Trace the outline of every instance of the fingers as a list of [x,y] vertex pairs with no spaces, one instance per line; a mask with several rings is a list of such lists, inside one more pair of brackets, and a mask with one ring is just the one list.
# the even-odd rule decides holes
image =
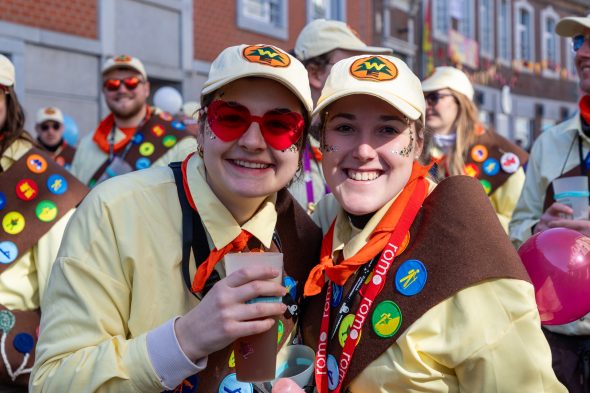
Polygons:
[[237,302],[245,302],[258,297],[281,297],[285,295],[286,288],[277,283],[269,281],[252,281],[233,289],[234,295]]
[[248,321],[282,315],[286,310],[286,305],[281,302],[269,303],[260,302],[258,303],[236,305],[232,310],[233,315],[232,319],[239,321]]
[[241,269],[234,272],[226,277],[226,285],[230,287],[238,287],[248,283],[252,281],[259,280],[271,280],[279,276],[282,273],[276,269],[269,267],[264,267],[254,266],[247,269]]
[[555,202],[544,212],[552,216],[559,216],[559,214],[572,215],[574,210],[570,207],[561,203]]
[[293,381],[289,379],[285,378],[280,378],[273,386],[272,393],[304,393],[304,391]]

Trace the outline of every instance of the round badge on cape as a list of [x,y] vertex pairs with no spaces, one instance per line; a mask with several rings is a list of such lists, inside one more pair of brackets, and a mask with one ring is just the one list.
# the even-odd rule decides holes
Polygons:
[[233,350],[232,351],[228,361],[228,365],[230,368],[234,368],[235,366],[235,354]]
[[172,127],[179,131],[182,131],[186,129],[186,127],[184,123],[180,121],[176,120],[171,122]]
[[332,287],[332,294],[331,305],[332,307],[336,307],[340,305],[342,299],[343,291],[343,286],[338,285],[333,282],[331,283]]
[[167,121],[171,121],[173,120],[173,116],[170,113],[166,112],[161,112],[159,116],[162,120]]
[[38,187],[35,181],[28,179],[23,179],[18,182],[16,186],[16,194],[18,198],[24,201],[29,201],[34,199],[38,194]]
[[2,225],[5,232],[12,235],[15,235],[23,231],[25,227],[25,220],[24,216],[20,213],[15,211],[7,212],[2,221]]
[[164,147],[169,148],[173,147],[176,143],[177,142],[177,138],[173,135],[166,135],[163,139],[162,143]]
[[478,166],[472,163],[469,163],[465,165],[464,169],[465,175],[472,177],[478,177],[478,176],[480,172]]
[[8,241],[2,241],[0,244],[0,264],[7,264],[11,263],[17,259],[18,255],[18,249],[15,243]]
[[19,352],[23,354],[28,354],[33,350],[34,346],[34,337],[27,333],[18,333],[13,340],[13,345],[15,349]]
[[[347,314],[343,319],[339,327],[338,332],[338,339],[341,346],[344,347],[347,338],[351,332],[351,328],[354,322],[355,316],[354,314]],[[354,332],[358,335],[357,340],[357,345],[360,340],[362,332],[358,332],[355,330]],[[355,338],[351,336],[353,339]]]
[[391,337],[396,334],[401,326],[402,320],[402,316],[401,311],[398,305],[392,301],[387,300],[378,304],[372,314],[372,325],[374,330],[377,335],[383,338]]
[[488,158],[488,159],[484,161],[482,165],[482,169],[484,173],[485,174],[489,176],[494,176],[498,174],[500,170],[500,164],[498,160],[494,158]]
[[35,211],[37,217],[40,221],[45,222],[51,222],[57,217],[58,213],[58,209],[55,203],[49,200],[41,200],[37,205]]
[[291,277],[286,275],[283,279],[283,286],[287,289],[287,293],[291,296],[292,300],[295,301],[297,300],[297,284],[295,280]]
[[50,192],[57,195],[61,195],[65,193],[68,188],[68,184],[66,178],[58,174],[54,174],[48,177],[47,186]]
[[143,142],[139,147],[139,153],[143,156],[147,157],[152,155],[153,154],[155,149],[154,145],[150,142]]
[[151,128],[151,132],[154,136],[159,137],[163,136],[165,134],[165,130],[160,124],[156,124]]
[[27,157],[27,159],[26,164],[28,169],[32,172],[36,174],[40,174],[44,172],[47,168],[47,162],[45,158],[38,154],[31,154],[31,155]]
[[7,199],[4,193],[2,192],[0,192],[0,210],[1,210],[5,207],[7,200]]
[[1,330],[6,334],[8,334],[13,327],[15,323],[16,319],[14,315],[11,311],[7,310],[0,310],[0,330]]
[[492,186],[490,182],[484,179],[481,179],[480,182],[482,185],[487,195],[489,195],[490,194],[492,190]]
[[145,169],[150,167],[151,163],[151,161],[146,157],[142,157],[138,159],[135,164],[136,169],[139,170]]
[[144,140],[145,139],[144,135],[140,133],[136,133],[132,138],[132,140],[131,140],[133,144],[138,145],[136,144],[141,144]]
[[471,158],[476,162],[483,162],[488,156],[488,149],[483,145],[476,145],[472,148],[471,153]]
[[334,390],[338,386],[339,380],[339,370],[338,363],[335,357],[330,353],[327,358],[328,386],[329,390]]
[[402,294],[406,296],[411,296],[420,292],[425,286],[427,279],[427,271],[425,266],[421,261],[414,259],[410,259],[401,264],[396,273],[395,278],[395,285],[397,290]]
[[280,320],[278,320],[278,325],[277,329],[278,331],[277,340],[277,344],[279,344],[284,334],[284,325],[282,321]]
[[254,393],[253,385],[250,383],[241,382],[237,381],[236,374],[232,373],[223,378],[219,386],[218,393],[229,393],[227,392],[236,393]]
[[504,171],[508,173],[513,173],[517,171],[520,166],[520,160],[517,155],[511,152],[508,152],[503,154],[500,160],[501,166]]

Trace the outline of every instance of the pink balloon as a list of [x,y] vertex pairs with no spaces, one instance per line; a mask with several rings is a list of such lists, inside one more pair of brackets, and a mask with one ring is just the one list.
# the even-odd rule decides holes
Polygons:
[[576,231],[565,228],[554,228],[535,234],[530,238],[519,248],[518,253],[530,277],[535,288],[536,300],[542,323],[546,325],[558,325],[575,321],[590,312],[590,238]]

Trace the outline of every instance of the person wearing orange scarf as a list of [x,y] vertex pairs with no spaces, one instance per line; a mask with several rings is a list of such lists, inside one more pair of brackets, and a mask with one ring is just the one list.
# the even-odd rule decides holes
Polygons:
[[[315,374],[311,383],[319,393],[450,392],[566,392],[553,373],[549,348],[542,333],[532,285],[516,253],[508,240],[480,183],[467,175],[450,177],[437,185],[428,177],[429,166],[421,163],[424,141],[425,102],[419,80],[399,57],[366,54],[339,61],[333,66],[314,113],[320,117],[324,175],[333,194],[320,201],[313,217],[325,232],[319,262],[312,270],[305,284],[306,309],[301,322],[304,342],[316,350]],[[302,392],[287,379],[278,381],[273,392]]]
[[[202,92],[198,128],[199,150],[172,167],[150,168],[116,177],[98,185],[84,201],[69,227],[49,285],[46,305],[49,309],[40,329],[38,355],[30,385],[31,392],[84,392],[107,391],[175,392],[254,391],[253,383],[236,381],[235,361],[252,353],[232,349],[234,340],[276,329],[278,349],[285,347],[297,336],[298,307],[307,275],[315,263],[321,245],[321,231],[285,189],[299,168],[313,103],[304,66],[281,48],[261,44],[232,46],[223,50],[213,62]],[[255,266],[227,274],[225,257],[232,252],[283,252],[283,271]],[[271,281],[282,274],[281,284]],[[250,302],[258,297],[267,302]]]

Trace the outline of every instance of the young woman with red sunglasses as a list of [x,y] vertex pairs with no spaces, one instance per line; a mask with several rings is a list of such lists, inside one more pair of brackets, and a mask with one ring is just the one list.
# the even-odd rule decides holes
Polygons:
[[[74,181],[52,160],[51,156],[38,148],[29,133],[24,130],[25,117],[14,88],[15,76],[14,66],[7,57],[0,55],[0,325],[1,333],[0,350],[0,392],[26,392],[33,361],[41,304],[52,263],[55,259],[66,225],[73,212],[74,205],[79,202],[85,193],[73,195]],[[65,183],[58,190],[71,201],[64,204],[64,199],[51,191],[48,175]],[[71,181],[69,193],[65,185],[67,180]]]
[[478,110],[473,100],[474,90],[468,78],[461,70],[451,67],[437,67],[432,75],[421,83],[426,99],[426,127],[433,132],[429,154],[436,160],[436,166],[432,173],[439,179],[455,175],[467,175],[477,178],[482,184],[505,231],[508,232],[508,225],[524,184],[524,167],[529,155],[518,146],[491,130],[485,128],[479,119]]
[[[426,107],[419,80],[403,61],[392,56],[362,55],[337,62],[332,68],[314,112],[321,120],[321,140],[324,153],[323,172],[332,192],[319,203],[313,217],[325,231],[319,264],[312,270],[305,286],[306,308],[300,322],[304,341],[316,350],[314,383],[318,393],[378,393],[411,392],[438,393],[483,392],[566,392],[553,373],[549,348],[542,334],[532,285],[517,255],[498,222],[478,181],[464,176],[449,177],[437,185],[427,177],[429,168],[420,163],[424,142],[424,122]],[[288,380],[281,380],[274,386],[278,392],[303,392]]]
[[[99,390],[157,392],[172,390],[177,392],[252,391],[260,387],[235,381],[234,363],[231,344],[238,338],[266,331],[278,323],[280,348],[294,337],[298,303],[303,291],[303,283],[319,252],[321,232],[285,189],[298,169],[312,105],[306,71],[301,63],[281,49],[266,45],[242,45],[225,49],[214,61],[202,93],[198,135],[199,149],[174,168],[153,168],[121,176],[98,186],[80,207],[67,232],[47,296],[48,311],[42,323],[38,357],[31,387],[33,392],[93,392]],[[223,258],[226,253],[269,250],[284,253],[284,272],[255,268],[239,271],[226,277]],[[283,296],[283,302],[245,304],[250,298]],[[283,272],[283,286],[267,281]]]

